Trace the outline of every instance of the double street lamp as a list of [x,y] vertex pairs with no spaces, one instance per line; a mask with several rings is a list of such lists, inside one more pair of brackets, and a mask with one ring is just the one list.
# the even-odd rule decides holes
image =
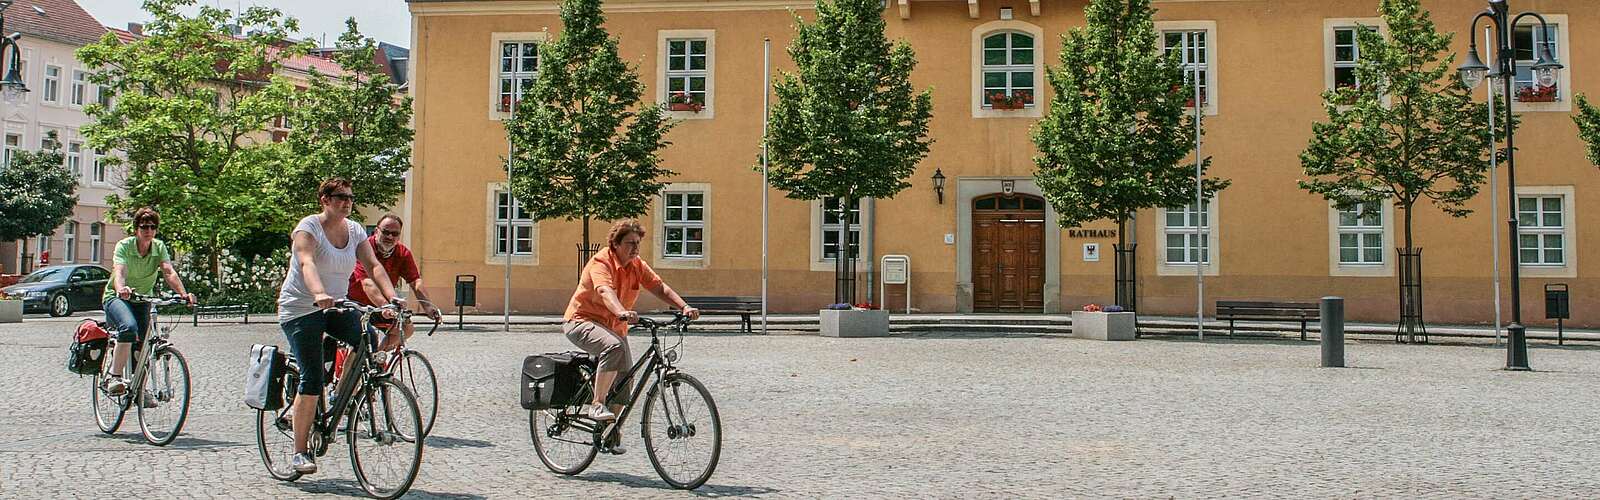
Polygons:
[[4,76],[0,81],[0,95],[6,104],[14,104],[20,101],[24,93],[29,92],[22,80],[20,65],[20,50],[16,40],[21,39],[21,32],[4,35],[4,11],[12,4],[14,0],[0,0],[0,68],[4,68],[3,72]]
[[[1512,322],[1506,327],[1508,334],[1506,370],[1529,370],[1525,328],[1521,323],[1520,290],[1520,247],[1518,221],[1518,200],[1516,191],[1512,115],[1511,106],[1517,71],[1516,56],[1515,26],[1525,17],[1535,18],[1539,23],[1541,34],[1548,33],[1548,24],[1542,15],[1532,12],[1524,12],[1511,18],[1506,0],[1488,0],[1489,7],[1474,18],[1469,32],[1470,48],[1464,63],[1457,69],[1464,85],[1474,89],[1486,79],[1497,79],[1503,86],[1502,96],[1506,97],[1506,161],[1510,208],[1508,220],[1512,261],[1510,272]],[[1543,43],[1535,42],[1538,38],[1529,37],[1534,46],[1535,63],[1532,67],[1534,85],[1544,89],[1556,85],[1558,71],[1563,67],[1550,52],[1548,39]],[[1496,64],[1492,71],[1479,57],[1476,36],[1479,22],[1487,19],[1492,23],[1495,45],[1492,59]]]

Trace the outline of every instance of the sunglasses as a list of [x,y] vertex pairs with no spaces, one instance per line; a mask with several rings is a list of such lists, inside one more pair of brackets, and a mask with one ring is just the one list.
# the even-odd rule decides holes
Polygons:
[[400,231],[381,230],[381,232],[384,236],[397,237],[401,235]]
[[349,202],[353,202],[355,198],[353,194],[345,193],[335,193],[327,196],[334,200]]
[[137,226],[138,229],[151,230],[156,230],[159,226],[156,224],[141,224]]

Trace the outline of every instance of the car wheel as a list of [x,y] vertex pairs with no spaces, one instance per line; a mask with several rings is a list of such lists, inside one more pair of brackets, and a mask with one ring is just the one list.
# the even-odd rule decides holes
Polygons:
[[65,295],[56,295],[51,299],[49,312],[52,317],[61,317],[69,315],[72,312],[70,306],[68,299]]

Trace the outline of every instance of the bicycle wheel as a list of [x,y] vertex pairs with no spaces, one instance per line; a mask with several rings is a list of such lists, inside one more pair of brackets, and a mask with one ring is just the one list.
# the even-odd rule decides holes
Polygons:
[[374,498],[389,499],[402,495],[409,489],[419,470],[423,445],[420,432],[421,422],[415,398],[407,389],[390,379],[379,379],[369,383],[355,401],[356,405],[349,415],[347,438],[353,469],[363,489]]
[[[565,407],[529,410],[529,421],[530,435],[539,459],[553,472],[566,475],[577,475],[591,464],[598,452],[598,436],[592,428],[575,426],[572,418],[565,412]],[[572,397],[571,401],[586,402],[591,400],[592,392],[591,371],[586,368],[580,368],[582,375],[582,388]]]
[[92,377],[90,390],[93,410],[98,428],[106,434],[113,434],[119,428],[125,414],[126,408],[117,398],[112,397],[105,392],[103,385],[106,380],[105,374],[109,371],[112,361],[114,349],[114,344],[108,343],[104,354],[99,372]]
[[645,448],[653,466],[660,476],[673,487],[681,489],[694,489],[704,484],[714,472],[720,456],[721,437],[720,420],[714,401],[706,388],[697,380],[686,374],[676,372],[667,375],[652,387],[641,414]]
[[290,417],[298,383],[298,373],[292,367],[286,372],[284,392],[285,401],[282,407],[277,410],[257,410],[256,435],[259,454],[270,476],[281,481],[295,481],[303,475],[292,469],[291,462],[294,452],[293,432]]
[[149,363],[137,397],[143,401],[137,402],[140,427],[145,438],[153,445],[162,446],[169,444],[176,438],[185,422],[189,407],[190,387],[190,376],[185,358],[176,347],[167,346],[156,351]]
[[397,380],[415,396],[422,421],[422,432],[424,436],[430,434],[438,409],[438,397],[437,382],[430,362],[421,352],[406,350],[393,373],[393,378]]

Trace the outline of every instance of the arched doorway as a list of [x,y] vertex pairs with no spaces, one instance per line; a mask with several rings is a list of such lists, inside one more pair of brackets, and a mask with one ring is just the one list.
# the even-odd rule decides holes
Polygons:
[[972,216],[972,263],[973,309],[982,312],[1016,312],[1041,310],[1044,300],[1045,201],[1040,197],[1023,194],[1008,195],[997,193],[973,198]]

